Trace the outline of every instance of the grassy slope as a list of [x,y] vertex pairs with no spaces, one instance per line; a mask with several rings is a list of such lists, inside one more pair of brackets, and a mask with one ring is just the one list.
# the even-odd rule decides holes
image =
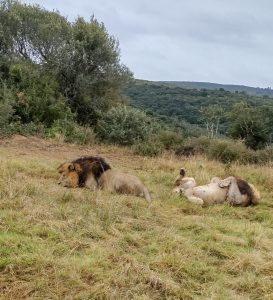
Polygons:
[[[20,299],[24,298],[47,299],[273,299],[273,201],[273,175],[271,167],[233,166],[227,171],[220,163],[208,161],[202,157],[191,159],[177,159],[168,155],[153,159],[134,156],[126,149],[95,146],[90,148],[70,145],[60,145],[33,139],[0,141],[0,298],[5,299]],[[65,189],[56,184],[57,175],[56,168],[63,161],[74,158],[84,154],[98,154],[103,156],[115,167],[140,176],[153,193],[154,203],[148,208],[145,200],[130,196],[112,195],[102,191],[93,192],[83,189]],[[171,194],[172,182],[180,166],[185,166],[189,174],[195,176],[199,183],[205,183],[213,176],[239,175],[255,184],[261,192],[263,201],[258,207],[236,208],[227,206],[199,207]]]

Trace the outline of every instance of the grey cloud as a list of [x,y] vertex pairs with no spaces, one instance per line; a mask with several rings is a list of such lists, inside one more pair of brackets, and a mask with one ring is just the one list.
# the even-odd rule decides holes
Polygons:
[[80,15],[88,19],[94,13],[97,18],[105,24],[108,31],[120,40],[122,60],[134,73],[136,78],[152,80],[177,80],[206,81],[224,83],[242,84],[265,87],[273,84],[272,74],[273,62],[271,51],[273,44],[273,36],[271,32],[273,27],[273,20],[272,16],[273,2],[269,0],[239,0],[194,0],[190,1],[182,0],[159,0],[155,2],[144,0],[104,0],[98,1],[80,0],[76,1],[66,0],[55,1],[51,0],[24,0],[28,3],[39,3],[47,9],[57,9],[71,20]]

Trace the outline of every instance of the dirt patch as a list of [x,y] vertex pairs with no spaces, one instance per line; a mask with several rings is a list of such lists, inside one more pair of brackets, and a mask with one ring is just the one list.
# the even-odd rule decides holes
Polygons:
[[42,156],[45,158],[63,161],[70,161],[84,155],[96,155],[104,157],[113,167],[124,169],[130,164],[130,168],[134,168],[136,169],[141,168],[144,158],[140,158],[130,153],[129,148],[120,148],[112,146],[98,145],[90,145],[88,146],[62,143],[51,140],[46,140],[35,137],[28,137],[20,135],[14,135],[13,138],[0,140],[0,155],[4,158],[13,158],[17,156],[22,156],[34,158],[38,158]]

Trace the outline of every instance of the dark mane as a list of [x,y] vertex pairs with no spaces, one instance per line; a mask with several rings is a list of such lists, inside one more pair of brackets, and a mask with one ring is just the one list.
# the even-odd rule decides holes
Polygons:
[[101,157],[97,156],[83,156],[73,161],[72,162],[72,163],[77,164],[79,164],[81,168],[81,172],[79,174],[79,186],[82,187],[84,186],[87,179],[87,177],[90,171],[92,172],[97,182],[103,172],[107,171],[107,170],[111,169],[110,165]]
[[254,197],[252,188],[251,187],[246,181],[239,178],[236,178],[238,187],[239,189],[241,194],[249,196],[248,197],[248,202],[243,206],[248,206],[254,203],[252,203]]

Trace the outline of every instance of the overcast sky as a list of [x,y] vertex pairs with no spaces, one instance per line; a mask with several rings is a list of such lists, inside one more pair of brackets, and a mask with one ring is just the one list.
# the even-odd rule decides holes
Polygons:
[[57,9],[71,20],[79,16],[83,16],[88,20],[93,13],[99,21],[104,22],[109,33],[114,36],[120,41],[121,57],[122,62],[130,68],[136,78],[150,80],[200,81],[266,87],[273,86],[273,0],[157,0],[153,1],[143,0],[24,0],[28,3],[37,3],[50,10]]

